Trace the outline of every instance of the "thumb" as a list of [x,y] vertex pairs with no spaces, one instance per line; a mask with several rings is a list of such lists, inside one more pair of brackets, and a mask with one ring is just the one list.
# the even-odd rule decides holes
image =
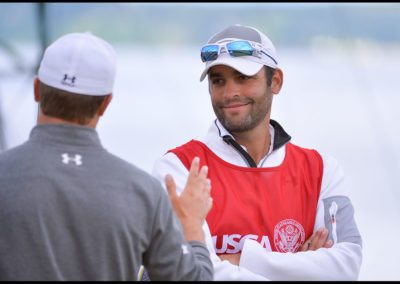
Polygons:
[[207,203],[207,208],[208,208],[207,212],[208,212],[212,209],[213,205],[213,198],[211,197],[209,197]]
[[333,241],[331,240],[327,240],[324,245],[323,247],[326,248],[331,248],[333,245]]
[[176,189],[176,185],[173,178],[170,174],[167,174],[165,178],[166,187],[167,187],[168,194],[171,200],[177,198]]

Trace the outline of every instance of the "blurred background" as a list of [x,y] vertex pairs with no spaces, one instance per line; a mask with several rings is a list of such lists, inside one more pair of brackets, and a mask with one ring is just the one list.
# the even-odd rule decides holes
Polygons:
[[153,163],[169,149],[205,134],[214,118],[206,82],[198,82],[203,67],[199,53],[200,47],[215,33],[232,24],[252,25],[267,34],[277,48],[279,64],[285,74],[283,89],[274,99],[271,117],[280,122],[293,138],[293,142],[304,147],[313,148],[338,159],[346,175],[346,180],[355,208],[356,219],[363,238],[364,254],[359,280],[400,280],[400,272],[397,261],[400,251],[397,238],[400,234],[400,183],[397,176],[400,172],[400,130],[399,123],[400,87],[400,3],[248,3],[120,3],[114,4],[80,3],[0,3],[0,152],[25,142],[36,121],[37,107],[33,99],[32,84],[44,47],[66,33],[89,31],[112,43],[118,53],[118,68],[113,101],[97,129],[105,148],[151,173]]

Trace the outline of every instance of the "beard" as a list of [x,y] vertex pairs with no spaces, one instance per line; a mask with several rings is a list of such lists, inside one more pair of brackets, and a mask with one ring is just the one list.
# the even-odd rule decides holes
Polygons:
[[[212,104],[215,113],[218,119],[225,128],[227,130],[232,133],[241,133],[249,131],[253,129],[261,123],[265,119],[266,115],[270,112],[272,101],[272,96],[265,95],[261,98],[257,100],[248,98],[240,99],[234,99],[226,100],[220,103],[214,102]],[[242,117],[234,117],[226,115],[223,106],[233,103],[246,103],[250,106],[250,110],[247,114]]]

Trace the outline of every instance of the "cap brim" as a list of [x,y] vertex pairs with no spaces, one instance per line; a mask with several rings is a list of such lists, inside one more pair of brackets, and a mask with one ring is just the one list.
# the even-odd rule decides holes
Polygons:
[[238,71],[243,74],[248,76],[252,76],[259,72],[264,65],[263,64],[248,60],[246,57],[233,57],[229,55],[220,55],[216,60],[212,61],[206,63],[206,67],[202,73],[199,81],[203,81],[207,74],[210,68],[217,65],[223,65],[228,66]]

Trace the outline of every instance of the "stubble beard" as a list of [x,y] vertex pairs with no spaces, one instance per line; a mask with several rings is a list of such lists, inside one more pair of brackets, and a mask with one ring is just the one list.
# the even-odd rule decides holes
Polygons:
[[266,96],[262,102],[257,102],[251,99],[249,101],[251,108],[248,114],[240,120],[233,118],[228,117],[221,106],[222,104],[213,104],[213,108],[216,115],[218,119],[225,128],[227,130],[231,133],[241,133],[249,131],[253,129],[261,123],[265,119],[266,115],[270,112],[272,101],[272,97],[268,97]]

